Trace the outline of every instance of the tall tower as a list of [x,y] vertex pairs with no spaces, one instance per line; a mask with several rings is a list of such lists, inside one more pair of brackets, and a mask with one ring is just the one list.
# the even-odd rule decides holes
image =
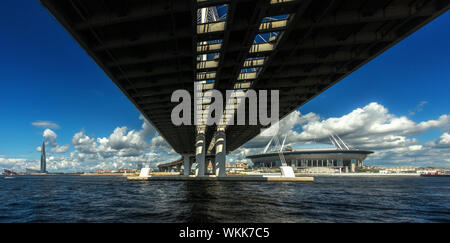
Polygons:
[[40,171],[41,173],[45,173],[47,172],[46,169],[46,161],[45,146],[45,142],[43,142],[41,148],[41,156]]

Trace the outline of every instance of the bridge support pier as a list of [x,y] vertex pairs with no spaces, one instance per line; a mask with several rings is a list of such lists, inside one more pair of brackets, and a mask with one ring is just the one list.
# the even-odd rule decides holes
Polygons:
[[198,134],[196,138],[196,160],[198,172],[197,170],[197,176],[204,176],[205,174],[205,153],[206,155],[205,146],[205,135],[203,134]]
[[211,159],[208,164],[211,163],[212,167],[212,173],[214,173],[215,174],[217,166],[216,165],[215,159]]
[[215,147],[216,151],[215,160],[215,175],[219,177],[227,176],[226,175],[225,171],[226,167],[226,136],[225,132],[221,131],[220,131],[216,133],[216,142]]
[[190,156],[186,154],[184,155],[183,156],[183,161],[184,165],[183,163],[184,169],[184,175],[188,176],[190,174],[191,168]]

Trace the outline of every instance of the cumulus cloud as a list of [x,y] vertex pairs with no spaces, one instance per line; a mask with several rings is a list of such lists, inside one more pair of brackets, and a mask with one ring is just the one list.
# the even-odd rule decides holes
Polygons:
[[450,133],[446,133],[448,132],[445,133],[441,136],[439,140],[439,144],[444,145],[450,145]]
[[[68,171],[72,172],[81,171],[93,171],[99,168],[107,169],[128,168],[136,168],[137,164],[143,163],[154,165],[160,162],[167,162],[178,158],[179,156],[173,150],[147,121],[142,115],[138,118],[143,121],[141,128],[137,130],[129,129],[125,126],[115,128],[110,135],[103,137],[96,137],[88,134],[83,130],[74,134],[71,142],[74,149],[69,155],[59,155],[70,151],[71,145],[58,145],[58,136],[56,132],[49,128],[45,129],[42,134],[47,150],[47,167],[49,171]],[[7,159],[1,158],[0,165],[5,165],[5,168],[15,168],[22,171],[26,168],[39,168],[39,160],[11,159]],[[42,149],[40,145],[36,149],[39,153]],[[40,125],[44,126],[44,124],[35,124]]]
[[8,158],[0,157],[0,168],[4,168],[11,169],[15,171],[24,170],[28,165],[32,165],[32,162],[30,162],[26,159],[22,158]]
[[87,154],[92,154],[97,152],[97,145],[94,138],[90,138],[90,137],[84,134],[84,131],[80,131],[74,135],[72,139],[72,143],[77,150],[82,153]]
[[36,127],[45,128],[60,129],[60,126],[57,124],[53,122],[49,121],[35,121],[31,123],[32,125]]
[[430,147],[442,149],[446,149],[450,150],[450,134],[449,132],[445,132],[435,141],[431,141],[425,144]]
[[51,148],[50,151],[50,152],[55,153],[65,153],[69,151],[70,147],[68,144],[67,145],[63,145],[61,146],[57,145],[57,146]]
[[148,140],[150,136],[155,135],[154,129],[141,117],[143,124],[140,130],[130,130],[124,126],[115,128],[113,132],[107,137],[96,138],[90,137],[83,132],[85,131],[80,131],[73,136],[72,143],[77,151],[75,151],[84,154],[96,154],[103,158],[109,158],[113,156],[126,157],[139,156],[143,155],[144,151],[149,148]]
[[[450,166],[450,115],[446,114],[431,120],[421,121],[414,121],[405,116],[397,116],[382,105],[377,103],[371,103],[363,107],[357,108],[350,112],[339,117],[323,118],[319,114],[311,113],[303,114],[298,111],[293,112],[280,121],[279,128],[280,137],[287,135],[286,145],[291,145],[311,143],[330,143],[329,137],[330,133],[338,134],[352,148],[372,150],[376,152],[366,159],[366,163],[378,165]],[[94,171],[99,168],[109,169],[126,168],[135,168],[137,164],[144,163],[155,167],[158,163],[172,161],[180,157],[141,115],[142,125],[139,129],[130,129],[125,126],[116,127],[108,136],[100,137],[89,135],[83,130],[76,133],[72,138],[73,149],[68,156],[61,156],[57,154],[69,152],[70,145],[58,145],[57,140],[58,136],[52,129],[46,129],[43,134],[45,141],[50,144],[47,166],[49,171]],[[246,157],[253,154],[261,153],[271,137],[257,136],[242,147],[227,156],[227,162],[250,162]],[[39,160],[31,160],[7,158],[0,158],[0,164],[6,168],[39,168]],[[431,141],[419,141],[415,136],[422,134],[432,129],[437,129],[442,132],[441,136]]]
[[443,115],[435,120],[430,120],[417,123],[404,116],[398,117],[389,113],[388,109],[377,103],[371,103],[362,108],[358,108],[348,114],[341,117],[334,117],[322,120],[316,119],[310,120],[306,123],[302,125],[300,131],[292,130],[288,131],[289,135],[288,142],[295,143],[300,143],[314,140],[322,142],[328,141],[331,133],[337,134],[356,147],[369,148],[381,148],[403,146],[418,143],[412,136],[418,135],[430,129],[448,129],[450,125],[450,115]]
[[111,148],[115,150],[134,149],[140,150],[147,146],[146,139],[139,131],[132,130],[127,132],[128,128],[126,127],[119,127],[114,130],[114,131],[109,137],[108,141]]
[[171,155],[176,153],[170,145],[160,136],[157,136],[153,138],[151,142],[151,146],[150,146],[152,151],[161,151]]
[[56,140],[57,136],[57,134],[53,131],[50,129],[45,129],[43,133],[43,136],[44,140],[52,144],[54,144]]
[[0,158],[0,164],[3,165],[13,165],[19,163],[23,163],[27,160],[26,159],[10,158]]
[[[450,139],[449,133],[444,133],[439,140],[426,144],[421,144],[414,136],[419,135],[431,129],[439,129],[442,131],[446,131],[450,130],[450,115],[445,114],[434,120],[415,122],[404,116],[398,116],[391,114],[387,108],[377,103],[370,103],[364,107],[355,109],[351,112],[340,117],[334,117],[323,119],[318,115],[314,113],[302,114],[298,111],[292,113],[280,121],[280,136],[287,135],[286,145],[292,145],[310,143],[330,143],[329,137],[331,133],[339,135],[343,140],[354,148],[372,150],[376,152],[374,155],[369,156],[368,160],[374,160],[381,163],[389,163],[400,164],[415,161],[426,163],[437,163],[442,165],[442,156],[437,155],[433,156],[429,153],[438,154],[435,150],[447,146]],[[265,145],[269,142],[270,138],[261,136],[257,136],[243,146],[247,150],[239,150],[231,153],[231,157],[236,160],[247,161],[245,158],[249,152],[258,153],[262,151]],[[429,157],[419,156],[419,153],[431,155]],[[418,157],[422,158],[420,161]]]
[[[175,159],[179,157],[165,141],[145,119],[142,115],[138,118],[143,122],[140,130],[129,129],[125,126],[115,128],[109,136],[105,137],[97,137],[86,135],[84,130],[75,134],[72,139],[72,144],[76,150],[70,153],[70,158],[59,158],[62,163],[68,166],[78,165],[85,170],[91,171],[100,168],[108,169],[121,168],[134,168],[141,163],[155,165],[159,162],[167,162]],[[55,163],[59,159],[55,157],[54,159]],[[75,163],[69,163],[70,160]]]
[[142,128],[140,132],[142,137],[153,137],[158,134],[157,133],[156,131],[150,123],[145,119],[143,115],[141,115],[140,114],[139,119],[143,121]]
[[[53,130],[47,128],[47,129],[44,130],[43,135],[44,141],[46,144],[46,145],[50,147],[48,151],[52,152],[53,153],[65,153],[69,151],[70,147],[69,145],[59,145],[57,141],[56,141],[58,136],[57,135]],[[39,152],[41,152],[42,148],[40,146],[35,149]]]

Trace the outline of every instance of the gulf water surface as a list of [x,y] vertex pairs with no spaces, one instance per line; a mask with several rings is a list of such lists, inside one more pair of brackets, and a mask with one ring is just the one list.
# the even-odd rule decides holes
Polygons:
[[450,178],[343,178],[317,177],[314,183],[223,182],[162,182],[157,181],[147,182],[130,182],[120,177],[41,176],[18,176],[13,179],[0,178],[0,222],[174,222],[178,223],[187,222],[325,222],[450,222]]

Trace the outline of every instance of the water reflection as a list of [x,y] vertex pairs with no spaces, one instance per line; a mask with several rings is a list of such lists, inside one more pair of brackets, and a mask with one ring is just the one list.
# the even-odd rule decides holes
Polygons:
[[129,182],[123,178],[64,176],[20,176],[12,180],[0,180],[0,222],[450,222],[450,180],[443,178],[317,178],[315,183],[277,183],[213,181],[199,181],[173,182],[163,181]]

